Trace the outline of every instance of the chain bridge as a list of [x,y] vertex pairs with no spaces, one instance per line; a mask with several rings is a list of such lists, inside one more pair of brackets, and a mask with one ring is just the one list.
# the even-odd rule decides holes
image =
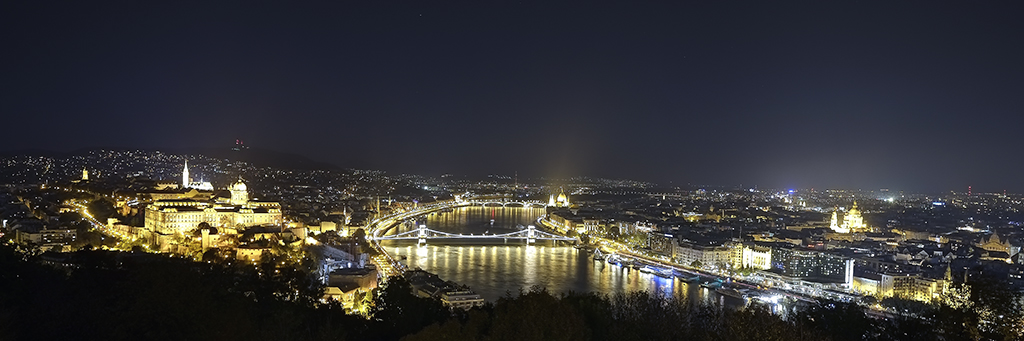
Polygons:
[[543,231],[537,230],[535,226],[531,225],[524,230],[499,234],[458,234],[439,231],[428,229],[425,225],[421,225],[416,229],[392,235],[374,237],[374,241],[389,240],[417,240],[419,245],[426,244],[427,240],[436,239],[450,240],[463,239],[517,240],[525,240],[527,244],[531,244],[539,240],[565,241],[575,241],[575,238],[567,237]]
[[475,198],[463,201],[463,204],[486,206],[519,207],[546,207],[547,203],[535,200],[514,200],[498,198]]

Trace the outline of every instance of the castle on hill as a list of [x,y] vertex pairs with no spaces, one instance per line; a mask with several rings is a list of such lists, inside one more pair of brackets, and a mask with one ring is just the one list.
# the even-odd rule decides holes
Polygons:
[[[156,200],[147,207],[145,217],[145,228],[162,235],[169,235],[190,233],[203,223],[215,228],[224,229],[235,229],[263,225],[282,225],[281,205],[277,202],[271,202],[250,200],[247,186],[241,179],[229,187],[230,197],[210,196],[206,198],[200,197],[176,197]],[[209,182],[191,182],[186,164],[182,172],[182,188],[195,190],[212,191],[213,187]]]

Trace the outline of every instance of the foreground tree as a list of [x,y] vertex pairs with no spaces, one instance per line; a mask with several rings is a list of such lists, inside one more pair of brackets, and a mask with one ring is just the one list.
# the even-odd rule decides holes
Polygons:
[[824,300],[810,307],[796,317],[798,324],[805,325],[825,335],[830,335],[836,341],[871,339],[879,333],[876,326],[866,315],[863,308],[855,304]]
[[372,317],[374,333],[384,339],[396,339],[417,332],[430,325],[443,323],[451,317],[451,311],[436,299],[418,297],[413,292],[410,283],[401,276],[391,278],[383,284],[373,302],[373,307],[370,311]]

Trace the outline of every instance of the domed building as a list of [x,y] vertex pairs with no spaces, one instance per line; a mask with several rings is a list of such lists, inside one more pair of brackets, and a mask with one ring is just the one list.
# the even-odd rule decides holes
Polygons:
[[164,236],[187,233],[196,229],[201,224],[207,224],[215,234],[231,233],[237,229],[262,225],[281,225],[283,221],[281,207],[278,202],[255,201],[249,199],[248,186],[240,180],[227,188],[230,193],[229,197],[214,197],[207,200],[198,200],[191,198],[170,199],[158,200],[147,206],[145,218],[145,227],[151,231]]
[[230,187],[231,196],[230,203],[233,205],[244,205],[249,201],[248,196],[247,186],[240,180]]
[[549,198],[548,206],[553,207],[570,207],[571,204],[567,195],[565,194],[563,189],[560,189],[560,194],[556,197],[552,194]]
[[838,207],[833,211],[831,218],[830,228],[837,233],[861,233],[870,231],[870,229],[864,222],[856,201],[855,201],[852,206],[843,216],[843,223],[839,224],[838,214],[839,210]]

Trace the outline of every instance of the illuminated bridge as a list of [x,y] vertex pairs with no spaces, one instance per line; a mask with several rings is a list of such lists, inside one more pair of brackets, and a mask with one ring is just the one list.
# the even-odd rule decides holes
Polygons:
[[527,244],[531,244],[539,240],[565,241],[575,241],[575,238],[567,237],[537,230],[535,226],[531,225],[524,230],[514,232],[499,234],[458,234],[450,233],[428,229],[425,225],[420,225],[417,229],[393,235],[374,237],[374,241],[389,240],[417,240],[419,244],[426,244],[427,240],[434,239],[455,240],[459,239],[466,240],[464,239],[518,240],[525,240]]
[[544,202],[533,200],[518,200],[496,199],[475,198],[463,201],[463,204],[486,206],[500,206],[504,207],[508,206],[517,207],[547,207],[546,203]]
[[529,244],[537,240],[556,240],[571,241],[575,239],[534,230],[533,239],[529,233],[530,229],[502,235],[496,234],[472,235],[460,235],[425,229],[424,237],[420,242],[419,230],[388,236],[382,236],[392,227],[408,219],[434,212],[468,206],[498,207],[496,206],[509,207],[521,206],[526,207],[546,207],[545,203],[539,201],[515,200],[500,197],[494,198],[478,197],[466,200],[445,200],[416,207],[412,210],[398,212],[372,220],[366,227],[367,238],[376,242],[369,245],[379,253],[372,261],[377,264],[383,276],[388,277],[401,274],[405,270],[405,266],[395,259],[379,244],[379,240],[392,240],[396,239],[417,240],[422,244],[429,239],[442,239],[455,240],[459,239],[492,240],[503,239],[524,240]]

